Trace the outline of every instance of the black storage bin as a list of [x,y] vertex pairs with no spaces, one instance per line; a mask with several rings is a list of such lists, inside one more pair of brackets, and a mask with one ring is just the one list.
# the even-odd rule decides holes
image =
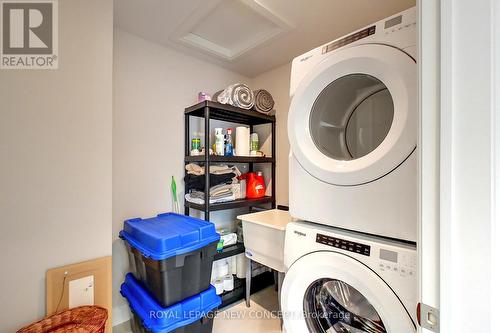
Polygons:
[[215,231],[215,227],[212,223],[198,219],[173,213],[161,214],[154,218],[146,219],[133,219],[125,221],[124,228],[120,233],[120,237],[124,240],[128,251],[130,270],[135,276],[164,308],[203,291],[209,288],[213,260],[220,237]]
[[216,295],[215,289],[212,285],[206,290],[179,303],[166,307],[161,307],[131,274],[127,274],[125,281],[121,287],[121,293],[128,301],[133,315],[132,322],[132,329],[134,333],[165,333],[169,332],[174,333],[212,333],[213,321],[217,308],[221,303],[221,298]]

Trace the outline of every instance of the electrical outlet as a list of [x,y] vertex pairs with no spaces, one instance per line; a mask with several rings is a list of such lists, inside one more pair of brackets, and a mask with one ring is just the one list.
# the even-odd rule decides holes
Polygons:
[[79,279],[69,281],[69,307],[71,308],[84,305],[94,305],[94,276],[90,275]]

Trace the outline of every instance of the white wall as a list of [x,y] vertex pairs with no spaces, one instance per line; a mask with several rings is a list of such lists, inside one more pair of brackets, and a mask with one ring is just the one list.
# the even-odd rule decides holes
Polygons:
[[113,9],[111,0],[59,0],[59,70],[0,71],[0,209],[1,215],[0,242],[1,246],[0,257],[1,266],[0,283],[0,332],[10,333],[45,315],[45,274],[47,269],[111,254],[111,193],[112,67]]
[[[128,319],[128,307],[119,293],[119,287],[128,268],[128,263],[122,242],[116,239],[125,219],[135,217],[146,217],[171,210],[170,179],[173,174],[176,178],[179,192],[183,193],[184,123],[184,108],[196,103],[198,91],[214,92],[234,82],[250,83],[249,79],[211,64],[147,41],[120,30],[115,30],[114,50],[113,125],[113,239],[113,279],[114,325]],[[233,217],[220,214],[212,215],[214,221]]]
[[[276,117],[277,152],[276,189],[277,204],[288,206],[288,163],[289,147],[287,127],[287,121],[290,102],[289,92],[290,84],[291,62],[253,78],[252,85],[255,89],[266,89],[272,94],[275,101]],[[269,139],[262,145],[270,145]]]

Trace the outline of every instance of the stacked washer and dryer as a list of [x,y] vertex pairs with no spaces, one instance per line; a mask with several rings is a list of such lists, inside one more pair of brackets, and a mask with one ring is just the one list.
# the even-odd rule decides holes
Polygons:
[[287,228],[285,246],[285,263],[287,270],[282,290],[281,305],[284,312],[284,325],[287,333],[361,333],[403,333],[416,331],[417,281],[417,157],[418,107],[416,49],[416,9],[412,8],[310,51],[295,59],[292,64],[291,87],[292,100],[289,113],[288,127],[291,150],[289,159],[290,189],[290,212],[293,218],[303,221],[290,223]]

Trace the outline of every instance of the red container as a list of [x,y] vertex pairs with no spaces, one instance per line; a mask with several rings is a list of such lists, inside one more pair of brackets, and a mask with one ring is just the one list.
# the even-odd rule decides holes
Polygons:
[[261,172],[255,173],[256,172],[251,172],[240,176],[246,180],[246,194],[247,198],[260,198],[265,196],[266,188],[265,184],[264,179]]

